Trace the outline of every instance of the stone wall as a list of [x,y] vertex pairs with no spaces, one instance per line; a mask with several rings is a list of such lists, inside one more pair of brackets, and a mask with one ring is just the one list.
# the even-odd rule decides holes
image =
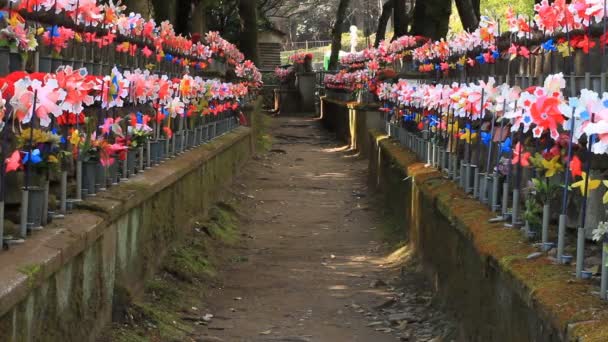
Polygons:
[[586,281],[578,281],[573,277],[574,267],[554,264],[544,256],[528,259],[537,250],[527,242],[519,231],[504,228],[502,224],[492,224],[487,221],[495,216],[486,206],[470,198],[452,182],[444,178],[441,172],[424,166],[411,151],[407,150],[382,132],[383,116],[380,112],[355,104],[323,98],[322,123],[339,137],[369,158],[369,186],[380,195],[402,228],[403,236],[423,262],[437,293],[437,298],[455,317],[462,325],[465,341],[608,341],[608,305],[597,297],[598,286]]
[[148,277],[153,275],[169,246],[179,240],[189,228],[191,219],[202,215],[220,197],[222,189],[234,176],[251,155],[254,149],[251,128],[241,127],[209,143],[197,148],[131,179],[82,203],[75,211],[36,234],[23,245],[15,247],[0,254],[0,341],[92,341],[111,317],[115,293],[125,291],[137,295]]
[[577,281],[573,278],[571,266],[556,265],[544,257],[529,260],[527,257],[536,251],[517,230],[503,228],[502,223],[492,224],[487,221],[494,216],[486,206],[468,197],[452,182],[444,178],[439,171],[425,167],[413,154],[375,129],[370,134],[369,182],[382,196],[386,205],[396,216],[410,245],[425,264],[425,270],[433,281],[439,302],[462,324],[464,341],[606,341],[608,334],[608,306],[593,294],[594,288],[589,282]]
[[362,104],[355,102],[344,102],[333,99],[324,96],[321,100],[321,119],[324,127],[336,133],[338,139],[348,144],[351,149],[357,151],[362,157],[367,157],[370,143],[368,131],[369,128],[381,129],[384,124],[382,113],[378,111],[378,104]]

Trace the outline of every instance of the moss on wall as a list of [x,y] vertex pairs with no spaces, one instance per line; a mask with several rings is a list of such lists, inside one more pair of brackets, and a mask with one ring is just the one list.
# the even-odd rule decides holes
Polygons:
[[423,167],[413,154],[379,132],[370,132],[370,184],[383,194],[386,204],[401,222],[404,236],[408,236],[411,246],[427,265],[427,270],[436,284],[436,290],[445,307],[451,310],[464,327],[466,341],[560,341],[581,339],[585,341],[604,341],[607,333],[608,305],[592,294],[594,288],[588,282],[574,281],[570,267],[554,264],[545,258],[529,260],[525,257],[536,250],[526,242],[518,231],[505,229],[500,225],[487,222],[494,215],[482,204],[466,196],[454,183],[443,178],[441,172]]

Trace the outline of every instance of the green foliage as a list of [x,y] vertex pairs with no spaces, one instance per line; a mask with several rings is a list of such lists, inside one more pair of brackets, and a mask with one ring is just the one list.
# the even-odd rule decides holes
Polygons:
[[[495,0],[481,0],[481,4],[480,6],[482,15],[487,15],[501,21],[501,31],[505,31],[505,21],[504,23],[505,14],[509,6],[514,9],[514,13],[525,15],[533,15],[534,0],[513,0],[509,1]],[[458,12],[454,3],[453,5],[452,12],[450,19],[450,33],[457,33],[462,31],[463,29]]]
[[532,179],[533,189],[532,193],[534,194],[536,201],[540,203],[545,204],[549,203],[557,194],[558,196],[559,191],[563,189],[563,186],[558,184],[551,184],[547,178],[544,182],[540,179],[535,178]]
[[19,272],[27,276],[28,287],[33,288],[36,282],[38,276],[41,270],[41,266],[39,265],[29,265],[18,269]]
[[533,231],[537,231],[541,226],[542,208],[536,200],[535,198],[528,198],[525,203],[525,207],[524,218],[528,223],[530,227]]

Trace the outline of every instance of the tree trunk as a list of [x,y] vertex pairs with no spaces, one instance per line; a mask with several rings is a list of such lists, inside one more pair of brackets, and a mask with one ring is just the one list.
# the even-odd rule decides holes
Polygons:
[[[469,32],[473,32],[478,26],[480,17],[478,13],[479,13],[479,0],[455,0],[456,6],[464,29]],[[474,7],[477,6],[477,8]]]
[[475,9],[476,17],[479,18],[481,17],[480,6],[480,0],[471,0],[472,2],[473,8]]
[[390,18],[393,11],[393,1],[387,1],[383,6],[381,15],[379,19],[375,42],[373,47],[378,47],[381,41],[385,39],[388,22]]
[[192,33],[198,33],[203,36],[208,31],[207,27],[206,8],[205,1],[199,0],[194,4],[192,12]]
[[332,32],[332,37],[331,54],[329,64],[329,70],[338,70],[339,54],[341,48],[341,37],[343,29],[343,25],[350,0],[340,0],[336,16],[336,20]]
[[241,27],[240,48],[246,58],[254,62],[254,64],[259,65],[258,47],[258,43],[257,10],[256,2],[249,0],[239,0],[239,14],[241,22]]
[[451,0],[417,0],[414,9],[413,21],[411,33],[417,35],[428,37],[434,40],[438,40],[445,37],[448,31],[449,19],[451,12]]
[[392,0],[393,4],[394,16],[394,34],[393,39],[400,37],[407,34],[408,30],[408,24],[406,9],[406,5],[405,0]]

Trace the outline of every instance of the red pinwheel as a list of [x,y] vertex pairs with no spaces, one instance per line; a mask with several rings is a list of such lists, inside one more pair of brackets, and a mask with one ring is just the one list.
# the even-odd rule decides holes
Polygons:
[[529,160],[531,156],[531,152],[526,152],[520,142],[518,142],[515,147],[513,151],[513,153],[512,164],[515,165],[519,164],[523,167],[527,167],[530,165]]
[[570,170],[573,177],[580,176],[582,175],[582,163],[580,159],[579,159],[577,155],[573,156],[570,162]]
[[6,166],[5,170],[7,174],[8,173],[13,171],[17,171],[22,166],[21,161],[21,156],[20,152],[16,150],[17,151],[14,151],[10,157],[5,160]]

